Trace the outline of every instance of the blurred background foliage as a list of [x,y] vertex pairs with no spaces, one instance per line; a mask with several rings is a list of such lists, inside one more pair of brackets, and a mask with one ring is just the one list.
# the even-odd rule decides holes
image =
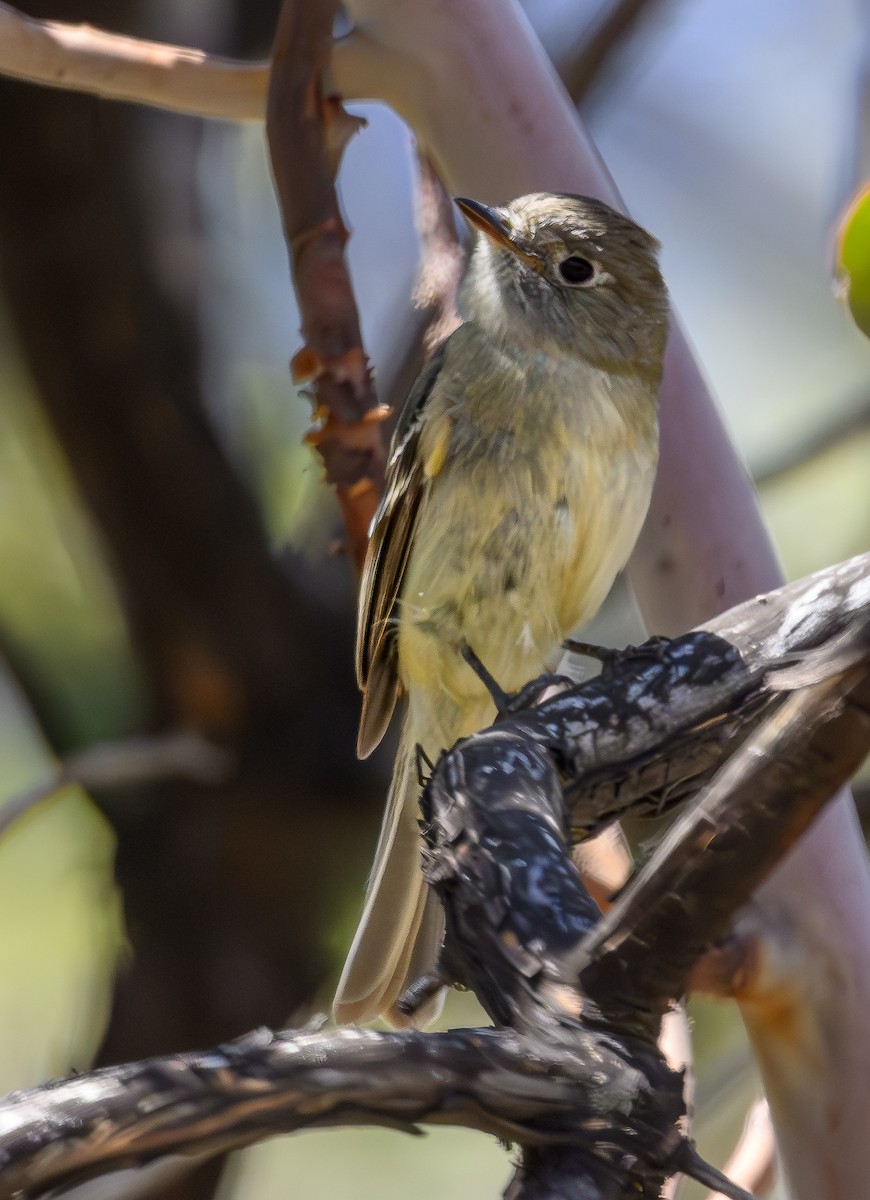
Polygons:
[[[232,750],[235,767],[223,785],[62,791],[0,837],[1,1087],[5,1091],[89,1064],[213,1043],[261,1023],[280,1024],[326,1002],[357,915],[390,764],[389,746],[366,765],[353,762],[357,703],[350,670],[354,598],[350,567],[333,552],[338,517],[317,462],[302,442],[311,407],[290,388],[286,362],[299,343],[283,238],[268,175],[262,128],[204,123],[0,81],[0,647],[0,740],[5,801],[51,773],[59,757],[98,740],[192,724]],[[868,171],[863,140],[869,14],[860,0],[647,0],[646,5],[527,0],[527,12],[570,87],[601,14],[637,10],[584,91],[583,112],[634,216],[659,236],[672,295],[746,462],[789,575],[798,576],[868,548],[870,535],[870,349],[832,295],[830,259],[836,216]],[[440,1197],[455,1189],[493,1196],[509,1171],[504,1151],[477,1135],[439,1130],[423,1146],[392,1134],[353,1131],[275,1142],[236,1157],[219,1187],[222,1199],[287,1195],[376,1197]],[[382,106],[360,106],[370,124],[347,151],[340,183],[365,334],[382,397],[390,397],[420,329],[409,302],[416,266],[413,147],[404,126]],[[231,54],[266,54],[277,1],[41,0],[26,11]],[[702,1151],[720,1162],[735,1137],[754,1083],[747,1046],[727,1006],[695,1003]],[[209,1165],[196,1178],[164,1183],[164,1195],[210,1195],[218,1169]],[[477,1020],[468,997],[454,998],[446,1022]],[[636,636],[618,615],[612,638]]]

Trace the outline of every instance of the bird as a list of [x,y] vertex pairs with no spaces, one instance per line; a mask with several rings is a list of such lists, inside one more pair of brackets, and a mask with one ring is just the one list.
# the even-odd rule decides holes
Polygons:
[[442,750],[491,723],[496,713],[489,694],[462,654],[470,646],[504,690],[516,689],[552,665],[567,634],[596,613],[633,549],[648,508],[658,459],[657,401],[668,329],[669,300],[658,262],[659,242],[631,219],[594,197],[542,192],[523,196],[500,208],[460,197],[455,202],[478,234],[456,297],[461,323],[423,368],[406,401],[392,438],[382,499],[372,522],[358,609],[356,671],[363,696],[358,741],[358,756],[367,757],[383,738],[400,696],[407,699],[396,762],[361,919],[336,992],[332,1014],[339,1023],[363,1023],[382,1015],[397,1026],[425,1024],[440,1007],[437,998],[408,1017],[396,1005],[407,986],[433,969],[443,937],[443,911],[422,877],[417,754],[433,762]]

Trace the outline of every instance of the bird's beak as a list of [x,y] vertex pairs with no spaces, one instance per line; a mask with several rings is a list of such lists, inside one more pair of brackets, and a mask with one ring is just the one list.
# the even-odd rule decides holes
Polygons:
[[471,224],[481,231],[496,245],[511,252],[528,266],[539,273],[543,273],[544,265],[539,256],[532,252],[529,247],[509,231],[495,210],[475,200],[456,197],[455,202]]

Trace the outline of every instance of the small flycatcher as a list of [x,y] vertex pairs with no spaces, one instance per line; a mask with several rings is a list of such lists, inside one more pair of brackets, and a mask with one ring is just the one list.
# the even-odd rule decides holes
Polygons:
[[[336,995],[334,1013],[339,1021],[367,1021],[382,1013],[399,1025],[409,1023],[393,1006],[406,987],[433,967],[444,931],[441,907],[421,876],[415,748],[419,743],[431,761],[455,741],[489,724],[495,714],[488,694],[460,654],[466,641],[504,688],[515,689],[550,666],[564,637],[597,611],[634,546],[648,507],[658,455],[657,400],[667,333],[668,297],[657,263],[658,243],[634,222],[594,198],[542,193],[520,197],[502,209],[459,198],[456,202],[480,234],[457,297],[464,324],[445,341],[411,390],[393,439],[384,496],[374,521],[362,582],[357,637],[357,673],[364,694],[359,739],[359,755],[367,757],[382,739],[399,695],[407,693],[407,712],[365,907]],[[416,1024],[432,1018],[432,1006],[415,1015]]]

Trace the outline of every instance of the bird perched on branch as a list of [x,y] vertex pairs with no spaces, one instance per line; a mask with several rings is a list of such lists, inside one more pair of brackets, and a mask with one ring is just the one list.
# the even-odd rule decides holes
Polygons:
[[[357,670],[363,698],[358,750],[364,758],[380,743],[400,694],[408,695],[401,740],[364,910],[337,992],[333,1011],[340,1021],[366,1021],[382,1013],[397,1024],[408,1024],[394,1004],[409,983],[433,968],[443,933],[442,911],[421,876],[416,747],[434,761],[441,749],[490,723],[495,713],[486,688],[461,656],[463,642],[471,646],[501,686],[513,690],[551,665],[565,635],[596,612],[632,550],[648,508],[658,454],[657,399],[667,332],[668,302],[653,238],[628,218],[593,198],[545,193],[523,196],[501,209],[460,198],[456,203],[480,233],[458,292],[458,307],[464,322],[443,344],[415,383],[394,434],[382,502],[374,519],[361,588],[357,640]],[[418,1024],[431,1018],[432,1005],[415,1015]]]

